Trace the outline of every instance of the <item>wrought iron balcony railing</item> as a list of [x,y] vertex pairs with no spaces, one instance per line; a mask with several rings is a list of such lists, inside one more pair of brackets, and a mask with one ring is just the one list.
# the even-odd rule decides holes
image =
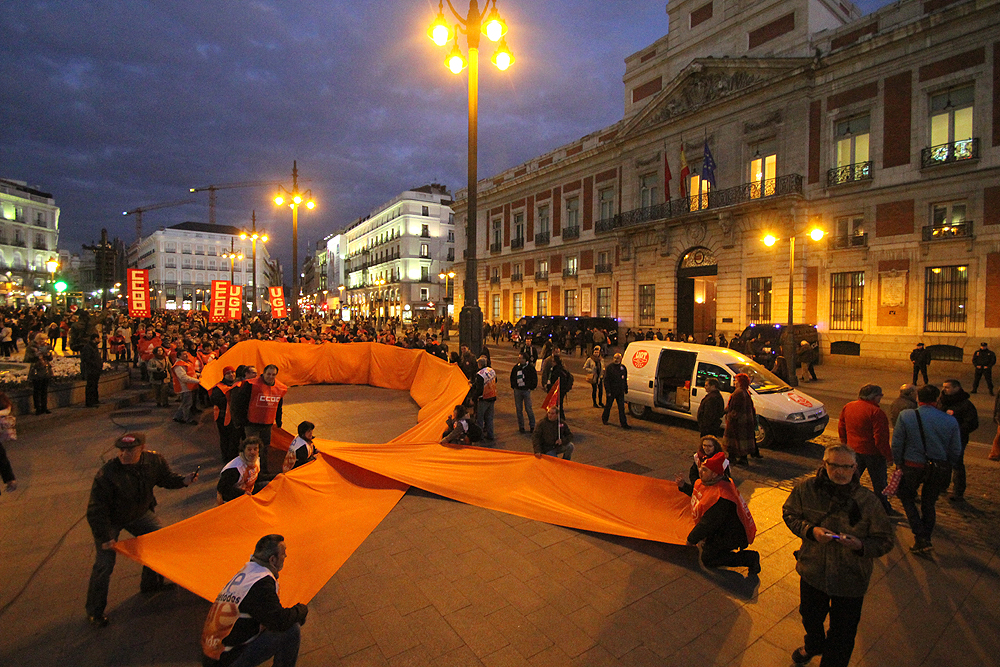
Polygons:
[[576,226],[567,227],[562,230],[562,237],[564,241],[578,239],[580,235],[580,228],[577,224]]
[[578,277],[578,272],[577,268],[565,268],[562,273],[564,278]]
[[519,273],[513,273],[511,276],[511,281],[514,282],[522,282],[523,280],[523,274]]
[[613,270],[613,266],[610,264],[597,264],[594,269],[596,274],[610,274]]
[[535,277],[536,281],[548,281],[549,272],[547,271],[535,271]]
[[500,276],[491,276],[490,279],[490,284],[500,284],[501,280]]
[[525,244],[525,240],[522,236],[518,238],[515,238],[511,240],[510,246],[511,250],[515,250],[522,249]]
[[550,232],[540,232],[535,234],[535,245],[548,245],[550,238]]
[[829,242],[829,248],[834,249],[861,248],[868,246],[868,237],[867,233],[845,236],[831,236]]
[[862,181],[871,180],[873,176],[872,163],[869,161],[841,166],[828,170],[827,175],[827,185],[831,186]]
[[979,138],[967,139],[925,148],[921,152],[921,167],[924,168],[979,158]]
[[494,243],[490,245],[490,250],[491,254],[498,254],[501,252],[502,248],[502,244],[500,243]]
[[973,222],[969,220],[959,222],[924,226],[922,232],[922,241],[930,241],[943,240],[957,238],[971,238],[973,235]]

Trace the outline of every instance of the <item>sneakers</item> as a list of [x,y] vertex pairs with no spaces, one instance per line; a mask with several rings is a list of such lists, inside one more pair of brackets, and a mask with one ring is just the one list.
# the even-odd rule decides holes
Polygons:
[[109,626],[109,618],[102,613],[97,615],[92,616],[88,616],[88,622],[93,626],[97,628],[103,628]]
[[792,654],[792,661],[796,664],[807,664],[816,654],[807,652],[804,646],[796,649]]
[[918,537],[910,548],[910,552],[914,554],[926,554],[933,550],[933,547],[930,541],[922,538]]

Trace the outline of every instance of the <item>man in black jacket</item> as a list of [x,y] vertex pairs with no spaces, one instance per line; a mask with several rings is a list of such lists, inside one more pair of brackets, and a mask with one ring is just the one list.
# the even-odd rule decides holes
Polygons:
[[302,602],[284,609],[278,596],[278,577],[287,556],[287,550],[283,536],[271,533],[258,540],[252,558],[218,595],[207,617],[202,636],[203,665],[226,667],[254,667],[273,657],[273,667],[291,667],[296,663],[300,644],[300,628],[306,621],[308,609]]
[[913,365],[913,371],[912,384],[917,385],[918,374],[922,374],[925,386],[928,382],[928,376],[927,372],[931,359],[931,355],[929,351],[925,349],[923,342],[917,344],[916,348],[911,351],[910,358]]
[[996,362],[996,356],[994,352],[988,348],[987,342],[982,342],[980,349],[975,352],[972,358],[972,362],[975,369],[974,381],[971,393],[976,395],[981,378],[985,379],[990,395],[994,395],[994,390],[992,376],[992,369]]
[[968,393],[963,390],[959,381],[955,379],[948,379],[942,385],[942,392],[938,400],[938,408],[952,416],[958,421],[962,450],[962,456],[952,464],[952,479],[953,485],[952,494],[948,499],[955,502],[963,501],[966,488],[966,471],[964,463],[964,453],[971,435],[979,426],[977,409],[971,401]]
[[701,401],[697,414],[700,436],[710,435],[718,437],[722,437],[724,433],[722,422],[725,412],[725,403],[720,391],[719,381],[714,378],[708,378],[704,385],[705,394]]
[[103,366],[101,354],[98,348],[99,334],[92,334],[88,336],[87,341],[80,351],[80,363],[81,373],[86,382],[85,395],[85,407],[99,407],[99,381]]
[[[197,477],[197,472],[182,476],[172,472],[164,457],[153,451],[144,451],[145,437],[144,433],[127,433],[114,441],[119,455],[106,463],[96,475],[92,487],[86,515],[96,544],[96,556],[87,593],[86,609],[90,622],[97,627],[105,627],[109,622],[104,613],[107,603],[108,589],[116,558],[114,546],[123,529],[136,537],[157,530],[162,526],[154,513],[156,502],[153,492],[155,486],[172,489],[189,486]],[[146,593],[152,593],[168,587],[162,576],[144,566],[139,590]]]
[[627,369],[621,362],[622,356],[619,352],[613,356],[613,362],[607,365],[604,378],[606,398],[605,406],[602,416],[602,422],[608,426],[611,409],[613,402],[617,403],[620,424],[623,429],[630,429],[626,416],[624,405],[625,394],[628,392]]
[[519,361],[512,369],[510,376],[510,385],[513,391],[515,406],[520,433],[524,433],[524,411],[528,414],[530,433],[535,431],[535,418],[532,407],[531,398],[531,391],[537,388],[538,380],[536,370],[529,359],[527,350],[522,350],[519,356]]

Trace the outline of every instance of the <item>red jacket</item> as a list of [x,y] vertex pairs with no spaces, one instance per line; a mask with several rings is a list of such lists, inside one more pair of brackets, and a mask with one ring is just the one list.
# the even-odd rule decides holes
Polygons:
[[841,443],[845,444],[859,454],[877,454],[885,457],[888,462],[893,462],[890,444],[890,430],[887,416],[880,407],[868,401],[858,399],[849,403],[841,411],[838,430]]

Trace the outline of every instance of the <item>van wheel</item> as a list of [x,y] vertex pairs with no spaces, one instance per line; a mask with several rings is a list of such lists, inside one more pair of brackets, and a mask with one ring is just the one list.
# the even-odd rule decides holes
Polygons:
[[757,427],[755,433],[755,440],[758,448],[771,448],[774,444],[773,430],[767,420],[757,415]]
[[628,404],[629,412],[633,417],[641,419],[646,419],[649,412],[649,408],[635,403],[629,402]]

